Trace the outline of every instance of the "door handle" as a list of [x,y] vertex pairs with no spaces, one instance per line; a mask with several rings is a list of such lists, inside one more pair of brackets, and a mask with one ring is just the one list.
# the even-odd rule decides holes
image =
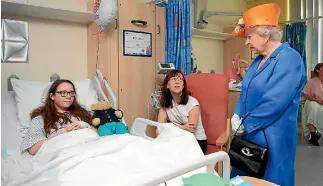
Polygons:
[[159,35],[161,30],[160,29],[160,25],[157,25],[157,34]]
[[145,26],[148,24],[147,21],[139,20],[132,20],[131,23],[136,25]]
[[115,29],[119,28],[118,27],[118,19],[115,19],[116,24]]

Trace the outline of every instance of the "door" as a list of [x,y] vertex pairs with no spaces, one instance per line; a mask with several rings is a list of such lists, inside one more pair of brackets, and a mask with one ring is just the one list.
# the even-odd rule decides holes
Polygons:
[[[155,33],[156,21],[155,6],[127,0],[119,0],[119,72],[119,103],[120,109],[124,112],[124,116],[127,124],[130,128],[136,117],[148,118],[149,113],[149,96],[155,89],[156,63],[156,51],[155,47],[156,43],[155,41],[156,37]],[[130,30],[147,32],[152,33],[152,57],[145,57],[123,56],[123,30]],[[132,20],[140,20],[148,22],[146,26],[139,26],[131,23]]]

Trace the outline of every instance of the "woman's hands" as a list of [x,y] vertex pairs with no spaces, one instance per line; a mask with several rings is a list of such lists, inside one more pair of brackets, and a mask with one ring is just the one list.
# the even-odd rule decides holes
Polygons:
[[196,132],[197,125],[200,115],[200,107],[197,105],[193,107],[189,113],[188,122],[186,124],[180,125],[178,126],[181,128],[189,132],[194,133]]
[[321,105],[323,105],[323,100],[321,100],[318,96],[314,95],[311,96],[306,94],[303,94],[304,98],[309,101],[314,101]]
[[68,132],[80,129],[81,128],[81,124],[77,122],[72,122],[74,123],[69,124],[65,131],[63,132]]
[[[241,126],[242,119],[236,114],[234,114],[231,119],[231,122],[232,130],[235,134],[235,132],[240,133],[243,133],[244,132],[244,128],[242,124]],[[237,131],[238,129],[238,132]]]
[[323,105],[323,100],[317,99],[314,101],[321,105]]
[[315,102],[316,102],[321,105],[323,104],[323,100],[321,100],[318,96],[314,95],[313,97]]
[[195,124],[187,123],[188,124],[180,125],[179,126],[179,127],[189,132],[194,133],[196,132],[196,125]]

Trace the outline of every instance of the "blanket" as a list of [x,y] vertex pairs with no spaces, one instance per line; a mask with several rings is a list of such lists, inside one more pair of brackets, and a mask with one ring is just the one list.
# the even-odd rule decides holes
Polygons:
[[[140,186],[142,182],[156,178],[160,173],[169,171],[175,167],[182,166],[190,162],[203,157],[203,154],[194,136],[190,133],[169,125],[155,140],[148,140],[141,137],[128,134],[99,137],[97,133],[90,129],[83,129],[60,135],[43,144],[38,153],[34,156],[23,156],[18,160],[7,161],[7,169],[15,169],[15,171],[1,169],[5,172],[1,180],[9,186],[25,185],[28,186],[41,186],[45,185],[56,186],[64,186],[87,185],[105,186],[109,185],[118,186]],[[181,176],[172,180],[167,181],[168,186],[178,186],[182,185]],[[205,167],[198,170],[184,175],[186,177],[198,172],[206,172]]]

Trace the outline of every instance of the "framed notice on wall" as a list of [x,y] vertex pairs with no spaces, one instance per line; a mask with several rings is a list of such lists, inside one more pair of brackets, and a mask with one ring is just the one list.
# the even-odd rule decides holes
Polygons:
[[137,31],[129,30],[124,30],[123,33],[123,55],[126,56],[131,56],[148,57],[152,57],[152,34],[150,33]]

